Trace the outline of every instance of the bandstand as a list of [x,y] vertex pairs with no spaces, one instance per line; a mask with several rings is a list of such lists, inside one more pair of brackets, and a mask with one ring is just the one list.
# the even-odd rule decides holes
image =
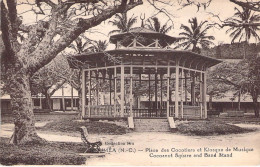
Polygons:
[[[142,27],[137,27],[128,32],[110,36],[110,42],[116,45],[116,49],[95,53],[89,53],[73,56],[73,58],[85,64],[83,69],[82,78],[82,117],[86,119],[93,118],[120,118],[135,117],[133,118],[158,117],[190,118],[207,119],[207,110],[206,95],[207,87],[206,83],[207,77],[207,69],[219,63],[219,60],[187,51],[180,51],[169,48],[171,44],[176,42],[177,38],[149,30]],[[71,68],[78,68],[72,63],[69,59]],[[141,98],[146,99],[141,106]]]

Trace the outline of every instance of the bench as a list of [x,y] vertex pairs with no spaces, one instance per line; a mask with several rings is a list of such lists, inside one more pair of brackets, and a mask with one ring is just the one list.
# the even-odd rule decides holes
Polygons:
[[100,153],[100,147],[102,144],[102,142],[101,141],[91,142],[88,140],[88,137],[89,135],[87,129],[85,126],[83,126],[79,128],[79,130],[81,133],[81,138],[86,147],[86,151],[83,153]]

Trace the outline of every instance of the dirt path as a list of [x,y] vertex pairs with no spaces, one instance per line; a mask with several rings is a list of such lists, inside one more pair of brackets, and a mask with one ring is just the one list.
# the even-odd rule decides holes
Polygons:
[[[177,165],[250,165],[248,164],[256,165],[260,164],[260,144],[260,125],[237,124],[242,127],[258,128],[259,130],[255,132],[240,134],[200,137],[202,136],[189,136],[173,133],[146,132],[144,133],[131,133],[123,135],[90,135],[94,138],[101,138],[103,142],[102,148],[107,152],[110,152],[103,158],[89,158],[86,163],[86,165],[94,166],[97,165],[170,165],[168,166]],[[81,142],[80,137],[73,137],[62,135],[48,134],[39,132],[39,136],[47,140],[52,141],[75,142]],[[13,126],[10,124],[5,124],[1,126],[0,137],[11,137]],[[219,152],[224,153],[226,155],[232,153],[232,157],[219,157]],[[217,157],[205,157],[205,153],[214,155],[215,151],[217,156]],[[249,150],[253,148],[253,151],[238,151],[245,148]],[[228,147],[232,150],[228,152],[224,150]],[[42,126],[46,123],[36,124],[36,126]],[[202,155],[202,157],[194,157],[195,154],[199,156]],[[160,157],[164,155],[171,156],[169,157]],[[170,152],[165,152],[161,149],[167,150]],[[212,150],[214,151],[207,151]]]

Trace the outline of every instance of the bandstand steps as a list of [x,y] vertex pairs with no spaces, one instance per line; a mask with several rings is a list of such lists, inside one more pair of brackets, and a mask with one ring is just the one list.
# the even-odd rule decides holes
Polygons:
[[138,132],[169,132],[170,130],[170,128],[168,120],[165,118],[148,119],[147,118],[143,119],[142,118],[138,119],[134,119],[134,126],[135,126],[134,130]]

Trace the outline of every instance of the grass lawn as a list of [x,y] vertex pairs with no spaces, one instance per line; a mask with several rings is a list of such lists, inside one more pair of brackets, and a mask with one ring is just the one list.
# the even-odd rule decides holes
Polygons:
[[260,118],[257,118],[253,116],[246,116],[242,117],[212,117],[208,119],[211,121],[213,121],[223,123],[239,124],[256,124],[260,125]]
[[234,134],[250,132],[254,131],[254,129],[248,129],[242,128],[237,126],[224,123],[217,122],[211,121],[195,121],[191,122],[182,122],[176,125],[177,129],[178,132],[182,134],[193,135],[204,136],[215,135],[219,135]]
[[57,121],[48,123],[44,126],[42,127],[38,127],[37,130],[40,131],[60,132],[71,133],[79,133],[76,129],[82,126],[86,126],[90,134],[106,134],[117,135],[126,134],[129,130],[127,127],[119,126],[115,124],[111,123],[104,122],[100,122],[94,121],[90,122],[82,121],[84,122],[73,120],[64,120],[60,121]]
[[35,144],[16,146],[8,143],[8,138],[0,138],[0,164],[5,165],[80,165],[85,164],[86,158],[77,154],[84,151],[83,143],[74,143],[52,142],[48,142],[44,144]]

